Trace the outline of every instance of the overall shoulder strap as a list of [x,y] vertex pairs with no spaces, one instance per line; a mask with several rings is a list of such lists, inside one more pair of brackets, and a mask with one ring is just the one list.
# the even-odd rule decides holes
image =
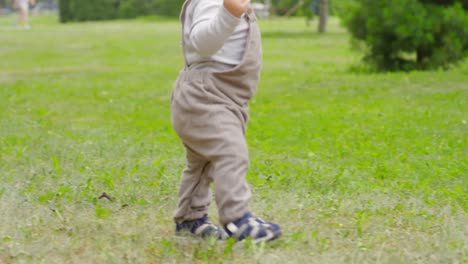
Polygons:
[[250,6],[245,13],[246,17],[247,17],[248,21],[252,22],[256,22],[257,18],[254,11],[252,7]]
[[192,0],[185,0],[181,10],[179,20],[180,18],[181,26],[181,44],[183,52],[184,60],[184,68],[187,69],[188,67],[188,63],[185,52],[184,30],[185,26],[186,14],[187,9]]

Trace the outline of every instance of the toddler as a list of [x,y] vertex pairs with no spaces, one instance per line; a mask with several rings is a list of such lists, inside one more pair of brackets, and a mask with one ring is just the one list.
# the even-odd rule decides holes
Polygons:
[[[183,172],[179,190],[178,207],[174,216],[177,233],[187,232],[200,237],[214,236],[220,239],[232,237],[239,241],[248,237],[256,241],[265,241],[275,239],[281,235],[280,225],[257,218],[250,211],[248,205],[251,194],[250,189],[246,181],[246,174],[249,164],[248,150],[245,137],[248,114],[248,102],[255,92],[259,78],[262,56],[260,33],[255,15],[250,6],[250,0],[185,0],[180,17],[182,24],[182,46],[186,65],[178,77],[172,93],[171,101],[172,123],[186,150],[186,167]],[[221,227],[208,222],[208,207],[211,201],[210,182],[214,182],[214,191]]]

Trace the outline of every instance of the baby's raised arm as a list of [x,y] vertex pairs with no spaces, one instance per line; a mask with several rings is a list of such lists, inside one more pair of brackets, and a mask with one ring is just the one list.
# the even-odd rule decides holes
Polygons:
[[195,48],[198,53],[204,56],[210,56],[216,53],[224,44],[227,39],[234,31],[236,27],[240,22],[240,18],[248,7],[250,0],[224,0],[224,4],[219,0],[197,0],[192,2],[192,7],[193,23],[190,30],[190,37]]

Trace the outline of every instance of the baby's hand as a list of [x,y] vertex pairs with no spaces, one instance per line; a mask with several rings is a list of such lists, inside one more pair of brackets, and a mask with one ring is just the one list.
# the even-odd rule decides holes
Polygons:
[[224,7],[232,14],[237,17],[241,17],[243,13],[247,10],[249,3],[250,5],[250,0],[224,0]]

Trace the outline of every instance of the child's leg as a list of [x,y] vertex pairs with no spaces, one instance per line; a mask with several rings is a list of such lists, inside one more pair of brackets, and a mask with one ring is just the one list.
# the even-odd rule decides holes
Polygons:
[[[276,224],[253,217],[249,210],[250,189],[246,181],[246,173],[249,165],[248,150],[245,138],[246,123],[248,114],[247,109],[233,102],[229,97],[222,93],[207,79],[205,75],[198,72],[185,72],[176,85],[171,101],[172,121],[175,129],[187,148],[192,154],[197,153],[188,164],[198,164],[196,160],[205,160],[211,163],[194,166],[188,165],[183,177],[183,181],[181,185],[179,208],[176,215],[181,218],[196,212],[190,205],[196,200],[209,202],[209,195],[199,199],[194,199],[201,190],[200,186],[208,188],[209,184],[199,185],[202,179],[214,180],[215,197],[219,212],[219,219],[230,235],[240,240],[250,236],[255,240],[270,240],[280,236],[281,228]],[[203,224],[201,228],[210,228],[220,237],[224,236],[219,229],[208,224]],[[198,222],[207,223],[202,219],[192,224],[198,227]],[[201,202],[202,211],[206,209]],[[191,233],[198,233],[192,229]]]
[[246,175],[249,165],[248,147],[245,138],[245,123],[243,119],[243,111],[239,109],[233,109],[217,112],[216,127],[213,134],[214,141],[218,143],[217,153],[213,157],[213,166],[212,175],[214,181],[215,197],[219,212],[219,219],[222,224],[231,222],[243,216],[249,209],[248,205],[251,195],[250,188],[246,180]]
[[211,201],[211,196],[210,187],[211,179],[206,176],[212,165],[204,159],[200,157],[187,147],[186,146],[187,158],[187,163],[183,173],[179,189],[179,199],[178,206],[174,218],[176,222],[179,222],[198,219],[208,214],[208,208]]
[[20,3],[19,5],[19,9],[20,13],[18,19],[18,25],[25,26],[27,26],[29,22],[28,19],[28,6],[23,4],[24,3]]
[[29,12],[28,8],[24,8],[22,11],[23,22],[23,26],[25,27],[29,27]]
[[[201,179],[214,181],[215,198],[219,211],[219,219],[222,224],[227,224],[240,218],[249,211],[248,205],[251,194],[250,189],[246,181],[246,173],[249,165],[248,150],[245,138],[245,133],[247,117],[247,109],[238,105],[225,95],[220,92],[209,79],[208,73],[193,72],[184,72],[176,84],[171,101],[172,122],[177,133],[191,154],[197,153],[188,162],[199,165],[187,166],[181,186],[179,208],[176,213],[176,219],[192,217],[192,214],[197,211],[190,207],[194,200],[199,200],[193,198],[198,192],[207,193],[209,181],[199,185]],[[202,160],[210,161],[210,171],[203,167],[207,164],[196,162]],[[202,201],[208,200],[209,196],[203,196]]]
[[[221,105],[212,105],[211,110],[207,111],[193,112],[190,120],[185,123],[185,129],[179,130],[179,134],[188,148],[194,150],[210,162],[211,169],[193,168],[193,170],[203,171],[204,175],[200,177],[206,179],[214,180],[215,198],[219,212],[219,219],[222,224],[231,222],[241,217],[249,211],[248,204],[251,194],[250,189],[246,181],[246,173],[249,165],[248,150],[244,135],[245,127],[245,115],[244,110],[238,107],[233,107]],[[181,192],[181,198],[187,205],[190,196],[196,194],[192,189],[199,182],[194,176],[192,180],[187,179],[181,189],[188,190],[187,193]],[[186,205],[182,211],[186,213],[191,212]]]
[[272,240],[278,238],[281,234],[281,227],[277,224],[265,221],[260,218],[254,216],[249,212],[248,203],[250,196],[250,190],[246,180],[246,173],[249,163],[248,150],[245,138],[245,109],[229,107],[230,111],[222,111],[218,114],[219,118],[217,123],[224,142],[224,147],[218,150],[219,155],[213,161],[213,170],[216,202],[218,203],[220,221],[229,235],[237,240],[242,240],[248,237],[252,238],[254,242]]
[[193,152],[190,148],[186,147],[187,155],[187,163],[186,168],[183,173],[179,191],[179,203],[174,218],[176,222],[176,233],[181,234],[187,232],[199,237],[212,237],[223,240],[228,237],[227,233],[221,228],[211,223],[208,219],[208,208],[211,201],[211,197],[210,186],[211,180],[209,176],[209,172],[212,168],[211,163],[201,158]]

